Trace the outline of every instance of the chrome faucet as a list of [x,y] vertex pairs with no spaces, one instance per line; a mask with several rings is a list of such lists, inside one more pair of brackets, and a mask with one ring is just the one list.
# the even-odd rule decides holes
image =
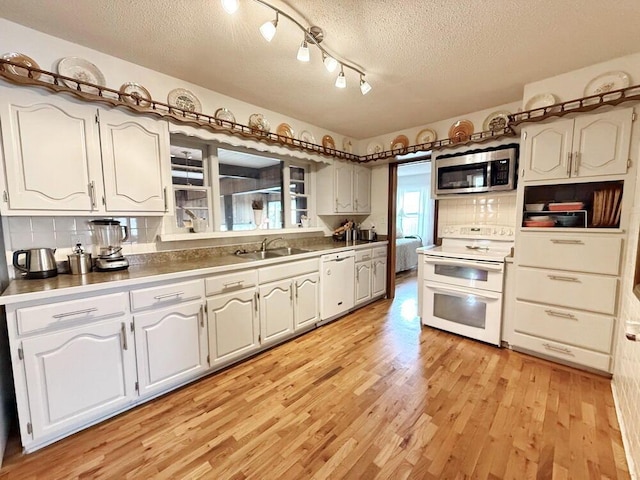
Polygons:
[[262,240],[261,245],[261,251],[266,251],[268,246],[273,243],[279,240],[284,240],[284,238],[283,237],[279,237],[269,240],[266,237]]

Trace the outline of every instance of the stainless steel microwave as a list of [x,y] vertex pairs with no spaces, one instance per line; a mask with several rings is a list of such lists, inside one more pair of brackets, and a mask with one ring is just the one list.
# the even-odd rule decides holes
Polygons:
[[435,162],[434,185],[436,195],[449,194],[472,193],[511,190],[516,189],[518,145],[508,145],[494,149],[460,153],[448,155],[436,158]]

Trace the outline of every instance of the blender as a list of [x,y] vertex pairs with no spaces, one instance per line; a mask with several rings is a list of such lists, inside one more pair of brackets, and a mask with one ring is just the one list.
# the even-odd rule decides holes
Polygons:
[[95,266],[98,271],[109,271],[122,270],[128,268],[129,264],[127,260],[122,253],[122,242],[127,240],[128,236],[128,230],[126,226],[121,226],[119,220],[109,219],[98,219],[89,222],[94,239],[94,253],[96,256]]

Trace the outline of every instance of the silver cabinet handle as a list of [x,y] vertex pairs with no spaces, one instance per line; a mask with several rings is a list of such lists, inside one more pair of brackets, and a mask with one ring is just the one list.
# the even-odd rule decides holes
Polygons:
[[566,239],[550,239],[551,242],[555,244],[565,244],[570,245],[568,244],[575,245],[584,245],[584,243],[582,240]]
[[176,292],[165,294],[154,296],[154,299],[159,300],[172,297],[178,297],[184,294],[183,290],[178,292]]
[[224,289],[235,287],[241,287],[244,281],[242,280],[241,280],[239,281],[224,283],[223,286]]
[[299,295],[299,286],[296,281],[294,284],[295,286],[295,296],[296,300],[298,299]]
[[566,172],[568,177],[571,173],[572,156],[572,152],[568,152],[567,157],[567,170]]
[[258,312],[258,292],[255,292],[254,295],[254,307],[256,312]]
[[128,346],[126,328],[124,321],[121,324],[121,332],[122,346],[123,350],[128,350]]
[[577,175],[578,173],[580,160],[581,154],[580,152],[575,152],[573,162],[573,167],[574,175]]
[[199,310],[200,324],[203,329],[204,327],[204,305],[201,305]]
[[293,303],[293,284],[290,284],[289,290],[290,298],[290,303],[294,304]]
[[370,260],[371,259],[370,255],[363,255],[362,260],[362,261],[366,260]]
[[70,312],[68,312],[52,315],[54,316],[52,317],[57,319],[66,317],[71,316],[83,314],[94,312],[98,310],[97,308],[89,308],[87,309]]
[[96,207],[95,183],[95,182],[96,181],[90,181],[89,186],[88,184],[89,189],[89,193],[91,204],[91,208],[93,211]]
[[572,356],[575,356],[570,349],[569,349],[565,347],[561,347],[553,345],[546,343],[542,345],[548,350],[549,350],[565,354]]
[[163,192],[164,210],[166,212],[168,212],[168,202],[167,187],[164,187]]
[[552,316],[576,320],[576,318],[573,314],[551,310],[545,310],[545,313],[550,316]]
[[569,282],[580,282],[579,278],[573,277],[562,276],[554,275],[548,275],[548,278],[552,280],[564,281]]

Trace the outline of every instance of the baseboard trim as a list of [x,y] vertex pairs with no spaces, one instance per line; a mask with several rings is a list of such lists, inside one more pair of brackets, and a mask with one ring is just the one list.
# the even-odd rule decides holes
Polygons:
[[631,480],[640,480],[637,473],[633,458],[631,455],[631,449],[630,440],[627,434],[627,431],[622,414],[622,411],[617,393],[617,390],[615,382],[615,375],[610,383],[614,404],[615,410],[619,425],[624,449]]

